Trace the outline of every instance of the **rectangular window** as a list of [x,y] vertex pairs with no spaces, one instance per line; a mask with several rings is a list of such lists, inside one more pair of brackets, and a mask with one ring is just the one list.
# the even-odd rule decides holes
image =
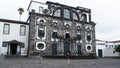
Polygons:
[[25,36],[26,32],[26,26],[22,25],[20,27],[20,34],[21,36]]
[[7,47],[9,43],[7,42],[3,42],[2,45],[2,47]]
[[81,40],[81,34],[77,34],[77,40]]
[[73,18],[74,20],[78,20],[77,14],[75,13],[73,13]]
[[61,10],[59,9],[60,10],[56,10],[54,14],[54,16],[59,17],[61,16]]
[[21,48],[25,48],[25,43],[22,43],[21,46]]
[[40,30],[42,29],[38,30],[38,36],[41,38],[45,36],[45,32],[44,29]]
[[52,35],[53,38],[58,38],[58,33],[57,32],[53,32]]
[[4,24],[3,33],[4,34],[9,34],[10,30],[10,24]]
[[112,47],[114,46],[113,44]]
[[111,48],[111,45],[109,45],[109,48]]
[[70,34],[68,33],[66,33],[65,37],[66,39],[70,39]]
[[115,45],[115,49],[117,46],[118,45]]
[[39,13],[42,14],[43,14],[43,7],[39,7]]
[[64,18],[65,18],[69,19],[70,17],[70,11],[68,9],[64,9]]
[[105,46],[108,47],[108,45]]

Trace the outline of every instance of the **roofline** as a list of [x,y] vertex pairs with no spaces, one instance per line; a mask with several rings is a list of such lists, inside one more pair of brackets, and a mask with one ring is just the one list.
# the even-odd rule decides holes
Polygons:
[[95,40],[97,41],[106,42],[106,41],[101,40],[97,39]]
[[27,11],[28,11],[32,3],[32,2],[42,4],[48,5],[49,4],[53,4],[63,6],[69,7],[75,9],[85,11],[91,13],[91,9],[78,6],[79,7],[74,7],[62,4],[55,2],[48,1],[45,3],[44,3],[37,1],[31,0],[27,9]]
[[63,6],[69,7],[75,9],[84,11],[89,12],[91,12],[91,9],[82,7],[80,6],[74,7],[62,4],[55,2],[47,1],[46,4],[53,4]]
[[109,43],[116,43],[120,42],[120,40],[115,40],[117,41],[106,41]]
[[[64,20],[62,19],[69,21],[70,21],[72,20],[60,17],[51,16],[49,15],[45,15],[33,12],[29,12],[29,15],[34,14],[39,16],[39,15],[43,17],[45,16],[50,17],[57,19],[61,19]],[[83,23],[83,21],[73,20],[72,21],[78,22],[82,23],[81,24],[87,24],[90,23],[89,24],[94,25],[96,24],[93,22],[89,22],[91,23],[87,22],[85,22]],[[28,21],[30,17],[27,19],[27,23]]]
[[28,11],[33,1],[35,3],[45,4],[46,6],[46,3],[44,3],[37,1],[31,0],[27,9],[27,11]]
[[28,6],[27,10],[28,12],[28,8],[29,9],[32,2],[32,0],[31,0]]
[[105,41],[97,39],[95,40],[98,41],[109,43],[116,43],[120,42],[120,40],[112,41]]
[[21,21],[12,20],[8,19],[0,19],[0,22],[4,22],[11,23],[20,24],[24,24],[29,25],[29,23]]

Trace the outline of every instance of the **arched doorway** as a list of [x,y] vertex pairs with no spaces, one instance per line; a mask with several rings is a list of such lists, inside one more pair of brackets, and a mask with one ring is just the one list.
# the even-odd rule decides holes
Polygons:
[[57,55],[57,43],[52,43],[52,55]]
[[77,49],[78,53],[77,51],[78,55],[81,55],[82,54],[81,49],[81,45],[77,45]]
[[64,42],[64,55],[68,55],[69,54],[70,56],[70,43],[68,42]]

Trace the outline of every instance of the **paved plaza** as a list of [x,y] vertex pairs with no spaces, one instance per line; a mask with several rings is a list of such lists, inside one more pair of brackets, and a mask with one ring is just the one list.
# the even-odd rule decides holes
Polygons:
[[120,68],[120,59],[107,58],[93,59],[73,59],[69,60],[65,59],[47,59],[45,57],[40,65],[40,60],[37,58],[14,58],[4,59],[4,57],[0,57],[0,68]]

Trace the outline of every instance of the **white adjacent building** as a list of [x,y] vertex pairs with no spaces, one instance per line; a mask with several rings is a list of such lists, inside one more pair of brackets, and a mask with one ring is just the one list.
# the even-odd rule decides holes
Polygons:
[[119,56],[119,53],[117,52],[115,52],[115,46],[116,48],[119,44],[120,46],[120,40],[114,41],[108,41],[96,40],[96,52],[98,57],[115,57]]
[[11,20],[5,19],[0,19],[0,55],[27,55],[28,43],[28,38],[29,28],[29,24],[25,22]]

